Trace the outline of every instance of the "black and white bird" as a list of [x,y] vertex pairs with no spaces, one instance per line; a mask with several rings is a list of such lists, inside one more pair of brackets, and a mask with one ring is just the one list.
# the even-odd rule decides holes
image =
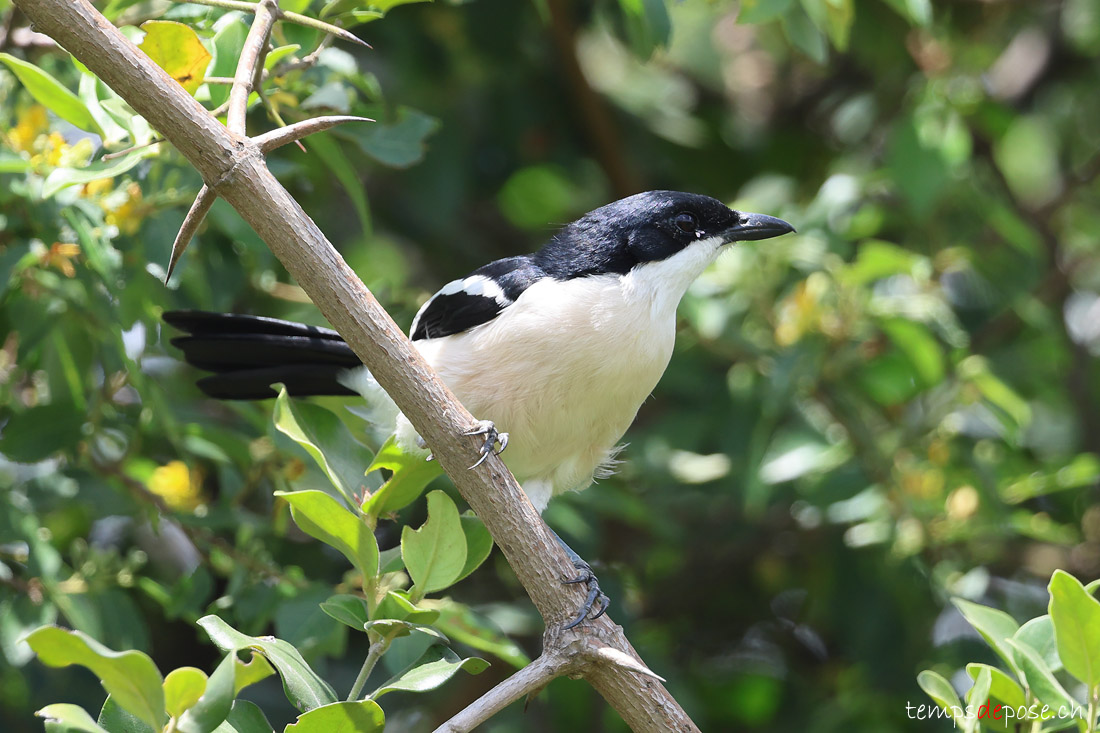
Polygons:
[[[712,197],[671,191],[649,191],[604,206],[565,226],[538,252],[494,261],[441,288],[418,312],[409,331],[413,343],[465,407],[483,423],[488,452],[499,436],[508,446],[502,456],[537,510],[542,511],[554,495],[585,488],[610,470],[621,439],[669,364],[675,339],[677,306],[690,285],[730,243],[770,238],[795,231],[789,223],[770,216],[735,211]],[[380,393],[358,358],[335,331],[262,317],[185,311],[164,313],[166,322],[190,334],[173,340],[189,363],[214,373],[197,383],[207,395],[221,399],[262,399],[276,396],[270,385],[282,381],[293,396],[362,394],[375,401]],[[398,440],[407,451],[423,450],[412,426],[394,410]],[[592,576],[588,604],[574,623],[584,619],[599,592]],[[575,565],[590,576],[589,568],[570,550]]]

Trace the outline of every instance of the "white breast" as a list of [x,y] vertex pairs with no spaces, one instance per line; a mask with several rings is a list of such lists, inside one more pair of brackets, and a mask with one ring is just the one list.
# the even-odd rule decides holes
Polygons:
[[600,465],[608,460],[642,404],[664,372],[674,347],[676,307],[688,286],[717,255],[721,242],[703,239],[667,260],[641,265],[626,275],[599,275],[560,281],[549,279],[535,283],[493,321],[458,335],[414,342],[467,409],[477,418],[492,420],[498,429],[510,433],[510,444],[503,457],[540,511],[552,495],[587,486]]

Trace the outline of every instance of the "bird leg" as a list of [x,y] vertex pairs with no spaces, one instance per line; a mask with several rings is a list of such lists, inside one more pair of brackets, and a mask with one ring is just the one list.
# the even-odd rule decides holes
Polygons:
[[[468,436],[485,435],[485,440],[480,449],[480,457],[478,461],[468,468],[475,468],[485,461],[491,455],[498,455],[504,451],[508,444],[509,436],[507,432],[499,432],[492,421],[486,420],[479,420],[476,429],[463,433]],[[496,447],[499,442],[499,448]]]
[[610,599],[600,588],[598,579],[587,562],[582,559],[557,533],[550,529],[551,533],[563,548],[575,567],[581,574],[575,578],[563,581],[564,584],[585,584],[588,591],[588,595],[582,604],[577,615],[564,629],[570,629],[575,627],[590,616],[594,606],[599,605],[598,610],[591,617],[594,621],[606,612],[610,604]]

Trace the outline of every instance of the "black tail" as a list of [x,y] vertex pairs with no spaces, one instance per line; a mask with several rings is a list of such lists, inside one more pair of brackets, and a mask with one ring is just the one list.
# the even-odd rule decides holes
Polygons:
[[269,385],[278,382],[285,384],[290,395],[298,396],[333,395],[355,395],[354,391],[339,383],[338,378],[344,371],[363,365],[336,331],[271,318],[197,311],[172,311],[163,314],[164,322],[190,335],[173,338],[170,343],[182,350],[187,363],[214,374],[198,380],[197,384],[204,393],[213,398],[245,400],[265,399],[277,396]]

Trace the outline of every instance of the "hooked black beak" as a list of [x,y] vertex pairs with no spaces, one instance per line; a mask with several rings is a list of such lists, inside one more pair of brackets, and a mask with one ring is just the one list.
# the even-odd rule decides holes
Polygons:
[[774,217],[761,214],[749,213],[739,213],[739,223],[722,233],[731,241],[755,241],[774,237],[789,233],[795,232],[794,227],[785,221]]

